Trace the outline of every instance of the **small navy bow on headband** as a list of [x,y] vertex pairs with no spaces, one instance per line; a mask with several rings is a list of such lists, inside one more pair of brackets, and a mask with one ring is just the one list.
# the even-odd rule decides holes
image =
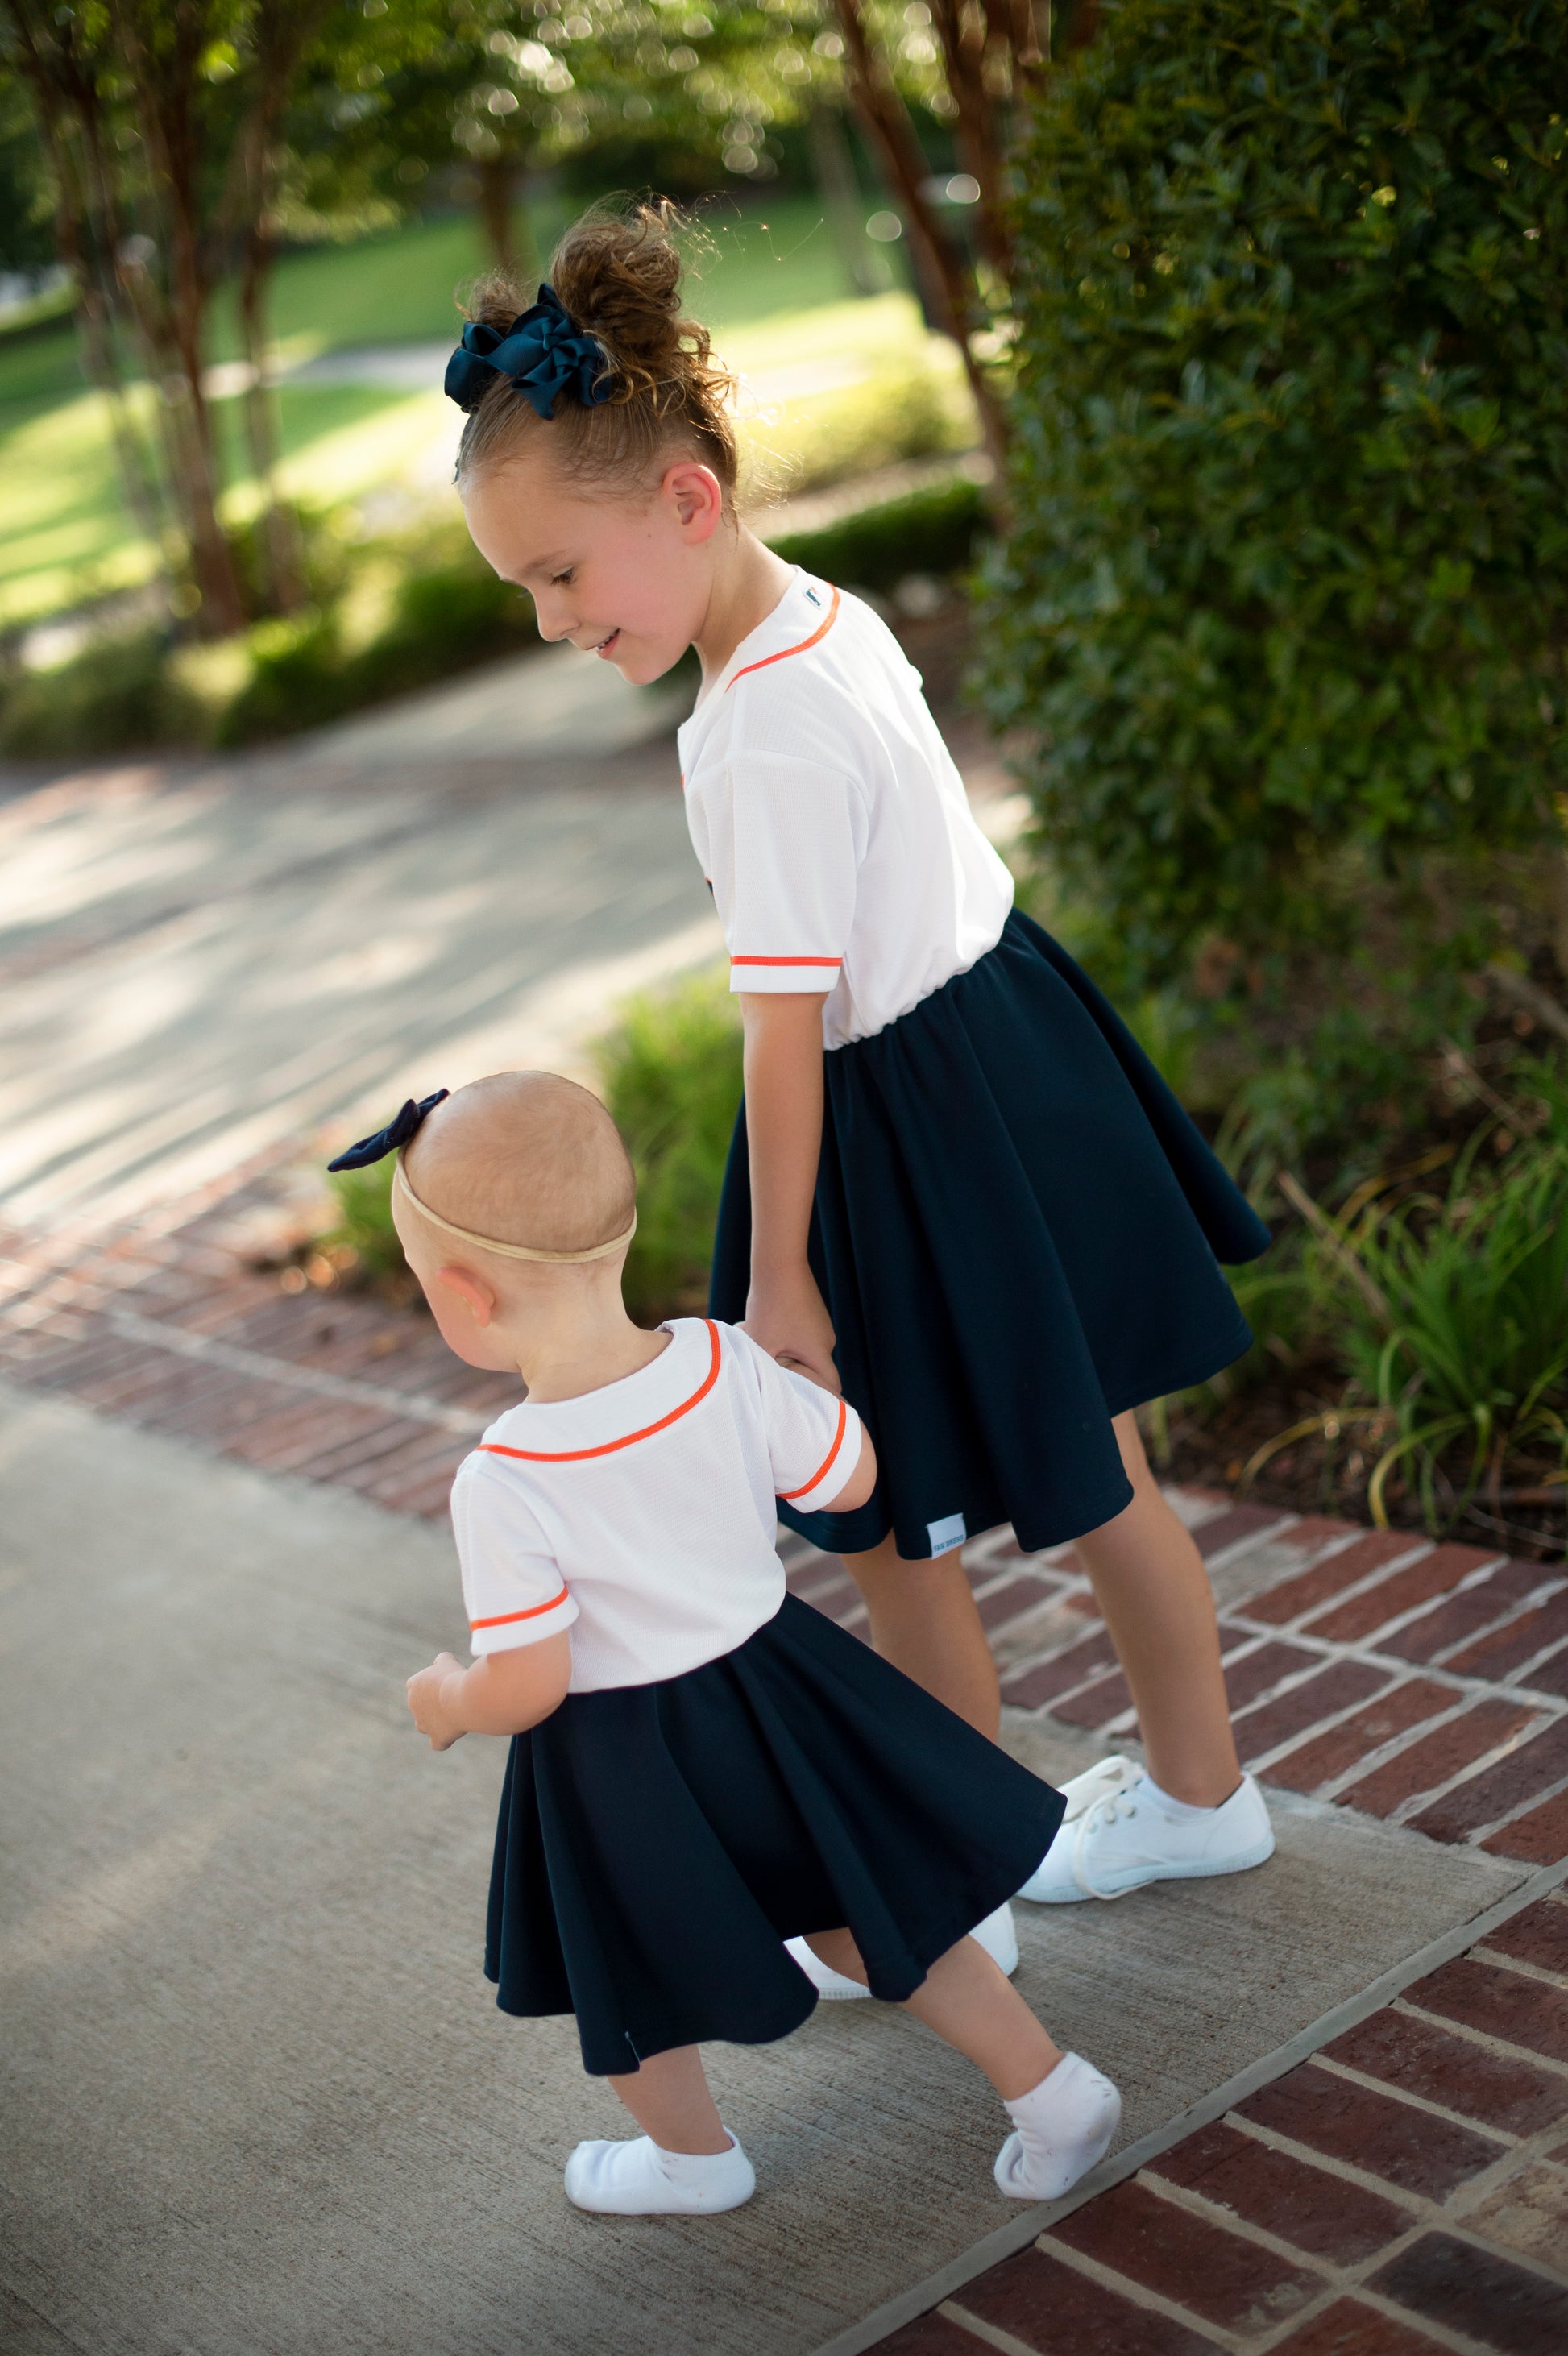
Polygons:
[[392,1121],[383,1129],[350,1145],[327,1166],[331,1173],[366,1168],[407,1144],[414,1136],[427,1115],[450,1094],[444,1088],[418,1102],[407,1099]]
[[604,348],[575,325],[551,285],[543,284],[536,303],[514,320],[505,336],[481,322],[469,322],[446,368],[444,391],[466,412],[476,409],[497,375],[506,376],[542,419],[552,419],[560,392],[566,391],[584,406],[598,405],[609,398],[615,386]]

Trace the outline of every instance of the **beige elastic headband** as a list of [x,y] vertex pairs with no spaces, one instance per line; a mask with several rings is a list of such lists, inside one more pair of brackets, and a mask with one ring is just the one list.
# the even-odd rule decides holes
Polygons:
[[564,1250],[532,1248],[485,1237],[442,1217],[420,1199],[406,1178],[400,1152],[394,1172],[393,1191],[401,1190],[422,1216],[441,1231],[474,1247],[491,1253],[530,1262],[573,1264],[593,1262],[608,1258],[628,1246],[636,1231],[637,1220],[635,1209],[629,1225],[622,1233],[599,1245],[581,1250]]

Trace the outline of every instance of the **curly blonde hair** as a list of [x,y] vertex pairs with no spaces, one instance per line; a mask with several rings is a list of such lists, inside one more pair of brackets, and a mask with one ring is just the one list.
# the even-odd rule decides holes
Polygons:
[[[575,325],[603,346],[613,378],[613,391],[593,407],[563,395],[552,419],[542,419],[506,378],[498,376],[466,421],[456,465],[459,487],[493,472],[527,451],[546,451],[565,479],[593,489],[632,489],[652,484],[670,457],[686,452],[712,468],[730,502],[736,484],[736,446],[726,407],[736,380],[713,356],[708,330],[681,310],[682,259],[673,232],[682,224],[675,209],[664,200],[620,209],[596,207],[567,230],[552,260],[549,281]],[[504,334],[532,298],[502,273],[477,282],[464,306],[467,316]]]

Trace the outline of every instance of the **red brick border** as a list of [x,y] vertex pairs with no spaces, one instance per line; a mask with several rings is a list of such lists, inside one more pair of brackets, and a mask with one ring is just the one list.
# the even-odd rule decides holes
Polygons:
[[1031,2247],[981,2274],[938,2307],[875,2343],[877,2356],[977,2356],[981,2347],[1063,2356],[1560,2356],[1568,2346],[1568,1897],[1541,1899],[1315,2055],[1045,2231]]

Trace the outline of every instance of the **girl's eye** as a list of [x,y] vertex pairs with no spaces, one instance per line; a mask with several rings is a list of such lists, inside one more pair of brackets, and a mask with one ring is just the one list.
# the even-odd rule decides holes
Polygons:
[[552,585],[558,586],[564,586],[569,585],[574,576],[575,568],[568,568],[552,577]]

